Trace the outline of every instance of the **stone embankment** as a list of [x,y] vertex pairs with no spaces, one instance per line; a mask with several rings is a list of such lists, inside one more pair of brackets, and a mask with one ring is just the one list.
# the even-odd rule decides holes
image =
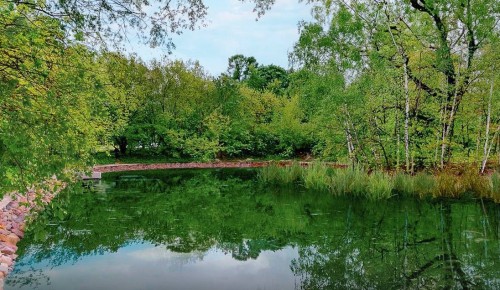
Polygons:
[[24,236],[25,227],[27,220],[38,212],[56,196],[65,186],[65,184],[55,179],[51,179],[43,184],[40,189],[29,189],[26,193],[22,194],[15,192],[9,194],[5,194],[0,201],[0,290],[3,289],[4,279],[13,268],[16,258],[17,244]]
[[[102,173],[111,172],[134,171],[145,170],[168,169],[192,169],[196,168],[200,169],[217,168],[252,168],[265,167],[274,164],[281,166],[287,166],[292,165],[294,161],[285,160],[283,161],[233,161],[199,162],[175,163],[138,164],[120,164],[98,165],[94,166],[93,171]],[[347,165],[343,165],[334,163],[327,163],[334,167],[344,168]],[[304,167],[313,163],[311,162],[301,161],[297,163]]]

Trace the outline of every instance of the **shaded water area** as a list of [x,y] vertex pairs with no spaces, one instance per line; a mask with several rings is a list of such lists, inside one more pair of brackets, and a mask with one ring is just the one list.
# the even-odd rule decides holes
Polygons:
[[485,201],[394,199],[377,202],[359,199],[337,198],[323,192],[312,192],[296,187],[277,188],[258,185],[255,170],[227,170],[185,170],[130,172],[108,174],[93,186],[83,190],[67,190],[54,200],[51,207],[40,215],[19,245],[18,262],[6,282],[5,289],[300,289],[500,289],[500,205]]

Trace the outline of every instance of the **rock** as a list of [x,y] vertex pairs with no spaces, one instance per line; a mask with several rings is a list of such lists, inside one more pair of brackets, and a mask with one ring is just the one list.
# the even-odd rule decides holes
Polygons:
[[17,249],[17,247],[12,245],[4,244],[5,245],[0,245],[0,252],[1,252],[6,255],[11,255],[15,253]]
[[1,257],[0,255],[0,263],[4,263],[10,266],[11,265],[13,264],[13,259],[11,257],[2,255]]
[[5,234],[0,234],[0,241],[7,241],[7,239],[8,233],[7,235]]
[[6,241],[11,244],[16,245],[19,241],[20,239],[16,234],[12,233],[7,236],[7,240]]
[[8,274],[8,265],[4,263],[0,263],[0,272],[2,272],[6,274],[7,272]]
[[23,233],[24,228],[24,224],[21,224],[19,227],[19,229],[12,229],[12,233],[19,237],[19,238],[23,238],[24,236],[24,231]]

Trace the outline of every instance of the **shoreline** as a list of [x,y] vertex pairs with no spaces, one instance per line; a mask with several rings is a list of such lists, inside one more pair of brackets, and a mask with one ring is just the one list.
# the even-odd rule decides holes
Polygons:
[[[314,163],[313,162],[307,161],[301,161],[299,162],[290,160],[285,160],[281,161],[226,161],[204,162],[189,162],[183,163],[179,162],[175,163],[163,163],[143,164],[139,163],[127,164],[117,164],[95,165],[93,168],[93,172],[107,173],[111,172],[134,171],[165,169],[199,169],[222,168],[260,168],[269,166],[273,164],[280,166],[288,166],[293,164],[296,162],[301,166],[306,167]],[[345,168],[348,166],[335,163],[328,162],[332,167],[341,168]]]
[[62,190],[66,187],[66,184],[56,179],[51,179],[43,183],[46,188],[30,189],[22,194],[15,192],[6,193],[0,201],[0,290],[3,289],[4,281],[5,277],[12,271],[17,257],[16,253],[18,248],[17,243],[24,237],[25,227],[28,220],[39,212]]

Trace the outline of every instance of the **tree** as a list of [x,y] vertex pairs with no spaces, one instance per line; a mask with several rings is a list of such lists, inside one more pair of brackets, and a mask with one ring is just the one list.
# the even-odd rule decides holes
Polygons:
[[0,44],[0,164],[0,183],[7,188],[22,188],[42,181],[52,175],[74,170],[83,170],[88,164],[90,155],[96,144],[96,136],[102,135],[103,127],[98,115],[100,88],[95,85],[95,76],[92,64],[92,54],[85,47],[77,45],[65,45],[64,34],[60,27],[59,22],[51,18],[34,14],[18,9],[13,4],[1,3],[0,8]]
[[247,79],[249,75],[251,69],[256,68],[259,66],[255,58],[253,57],[246,57],[240,54],[231,56],[228,60],[228,67],[227,71],[229,76],[238,81],[242,81]]
[[[499,29],[497,22],[500,6],[498,1],[471,0],[443,1],[426,1],[413,0],[404,2],[342,1],[310,1],[315,3],[315,23],[302,23],[300,39],[291,55],[295,66],[308,68],[333,62],[339,66],[349,84],[371,70],[384,59],[396,70],[402,69],[400,76],[407,80],[404,93],[405,97],[404,106],[400,106],[396,97],[393,112],[396,131],[399,132],[398,127],[404,124],[405,156],[407,166],[414,153],[420,154],[421,164],[429,163],[433,146],[437,151],[437,162],[441,167],[450,161],[454,147],[454,130],[462,103],[469,98],[481,72],[477,66],[486,45],[498,42]],[[413,140],[416,152],[409,152],[411,130],[422,137]],[[431,135],[440,136],[432,141]],[[382,113],[386,116],[388,110],[384,109]],[[397,132],[395,140],[400,139]],[[402,115],[404,122],[400,121]]]
[[272,65],[265,65],[267,66],[252,67],[248,78],[247,83],[250,87],[259,90],[268,90],[274,93],[279,95],[283,95],[289,84],[288,72],[283,68],[279,66],[270,64]]
[[156,0],[152,1],[142,0],[137,1],[133,0],[116,1],[104,0],[46,1],[29,1],[7,0],[8,5],[15,6],[18,10],[42,16],[49,17],[60,22],[65,32],[72,36],[75,40],[96,42],[103,44],[111,42],[117,43],[126,37],[130,30],[135,31],[139,38],[153,46],[164,45],[169,49],[176,47],[168,37],[171,34],[178,34],[187,29],[194,29],[202,24],[207,12],[207,7],[202,0],[178,0],[174,1]]

